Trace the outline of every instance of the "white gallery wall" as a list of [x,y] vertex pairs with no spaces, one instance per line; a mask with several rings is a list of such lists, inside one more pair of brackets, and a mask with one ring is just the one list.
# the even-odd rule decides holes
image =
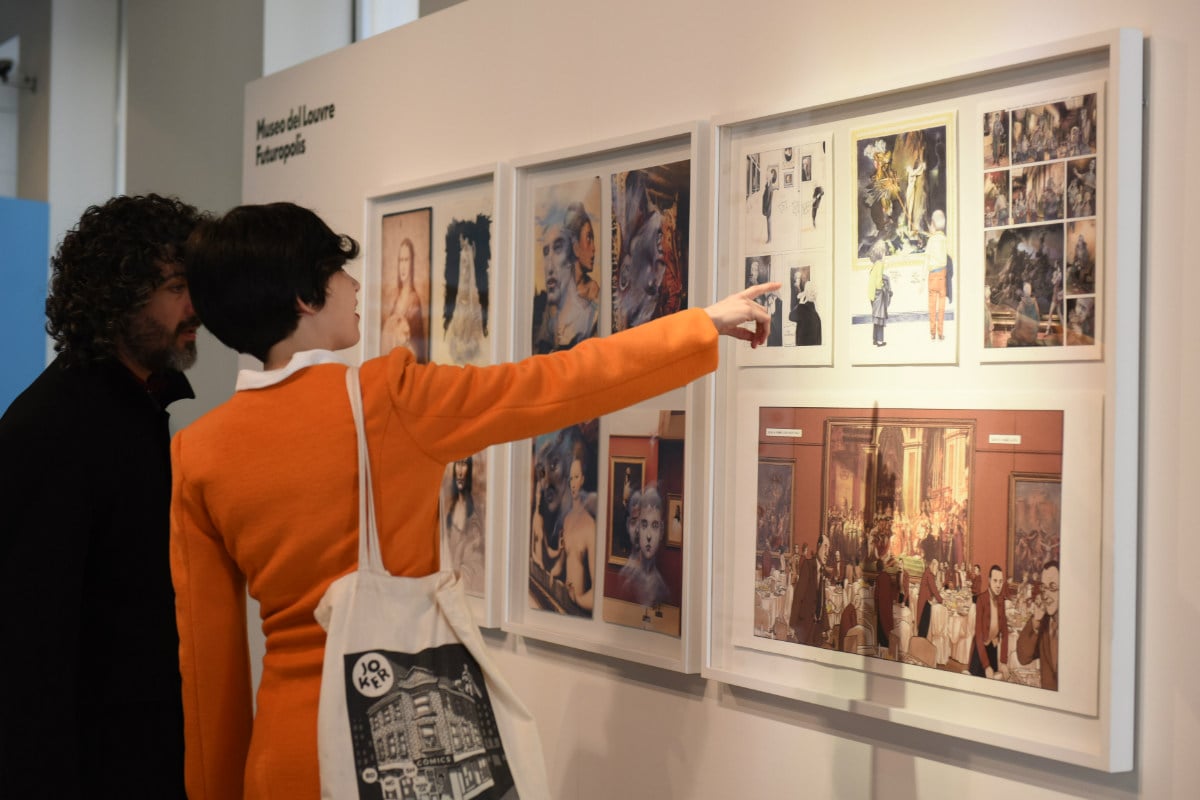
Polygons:
[[354,4],[349,0],[262,0],[261,20],[262,62],[262,74],[267,75],[336,49],[353,41]]
[[[19,60],[9,77],[9,86],[19,85],[25,76],[35,77],[43,86],[51,73],[51,11],[49,3],[30,3],[19,0],[0,0],[0,43],[19,37]],[[17,133],[19,168],[15,196],[29,200],[47,201],[48,197],[48,161],[50,104],[48,92],[20,91],[17,101],[18,112]],[[69,40],[71,34],[59,32],[64,40]]]
[[[122,149],[124,193],[133,195],[151,192],[177,196],[203,210],[220,213],[237,204],[243,175],[240,162],[227,156],[240,146],[241,110],[239,87],[263,74],[263,3],[229,0],[201,3],[162,3],[143,0],[125,0],[123,25],[127,68]],[[197,398],[172,405],[172,427],[177,430],[232,394],[238,357],[202,328],[198,346],[201,357],[189,373]],[[65,229],[51,228],[58,241]]]
[[[313,207],[338,230],[363,238],[365,198],[394,186],[483,164],[517,159],[698,119],[810,107],[854,97],[979,58],[1119,27],[1139,27],[1146,35],[1141,492],[1138,591],[1113,602],[1138,608],[1136,767],[1132,773],[1109,775],[906,727],[497,633],[487,635],[506,673],[539,718],[554,795],[565,800],[758,797],[911,798],[948,797],[1191,797],[1200,781],[1194,742],[1200,737],[1200,684],[1191,677],[1200,646],[1189,632],[1200,606],[1195,587],[1200,548],[1191,519],[1200,437],[1189,413],[1200,405],[1199,356],[1189,322],[1200,281],[1184,246],[1200,203],[1189,188],[1200,185],[1200,162],[1191,154],[1189,135],[1200,123],[1200,11],[1193,2],[1153,0],[1132,6],[1117,0],[1052,4],[1020,0],[996,6],[940,2],[829,4],[790,0],[610,0],[470,0],[432,16],[255,82],[247,90],[241,154],[245,203],[290,200]],[[256,142],[256,122],[341,102],[334,119]],[[305,152],[282,162],[255,165],[256,146],[285,144],[300,135]]]

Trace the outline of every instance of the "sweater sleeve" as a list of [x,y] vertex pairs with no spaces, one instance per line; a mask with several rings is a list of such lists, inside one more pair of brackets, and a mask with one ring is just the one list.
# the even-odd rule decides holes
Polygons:
[[681,386],[716,369],[718,361],[717,330],[703,309],[693,309],[673,314],[607,337],[588,339],[569,350],[489,367],[463,367],[415,364],[409,352],[399,349],[385,358],[391,400],[402,424],[420,426],[424,435],[416,436],[431,456],[446,462],[465,457],[492,444],[517,440],[558,429],[620,409]]
[[185,732],[185,778],[188,797],[197,800],[241,797],[252,722],[251,685],[246,627],[245,581],[207,515],[199,486],[189,480],[183,431],[172,440],[173,491],[170,516],[171,526],[170,555],[172,576],[176,594],[176,614],[179,633]]

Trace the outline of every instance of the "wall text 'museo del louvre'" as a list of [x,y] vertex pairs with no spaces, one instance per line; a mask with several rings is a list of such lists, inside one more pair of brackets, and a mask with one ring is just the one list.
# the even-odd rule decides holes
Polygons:
[[[256,138],[255,167],[278,162],[286,164],[289,159],[303,155],[306,151],[307,144],[301,129],[335,118],[335,104],[331,103],[317,107],[311,108],[303,104],[297,107],[289,108],[287,115],[277,119],[259,118],[256,123]],[[266,140],[291,134],[295,137],[281,144],[274,144]]]

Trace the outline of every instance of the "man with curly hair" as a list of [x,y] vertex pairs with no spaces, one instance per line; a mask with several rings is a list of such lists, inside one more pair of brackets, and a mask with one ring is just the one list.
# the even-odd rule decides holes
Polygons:
[[196,209],[171,198],[119,197],[88,209],[62,242],[53,260],[46,330],[54,340],[57,357],[0,419],[0,608],[0,637],[5,649],[0,666],[0,797],[184,798],[182,708],[174,602],[169,563],[169,508],[171,485],[167,404],[194,394],[182,371],[194,363],[197,319],[190,300],[182,247],[200,217]]

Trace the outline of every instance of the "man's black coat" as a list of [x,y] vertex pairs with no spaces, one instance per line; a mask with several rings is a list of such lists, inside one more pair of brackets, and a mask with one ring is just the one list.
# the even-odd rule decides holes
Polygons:
[[0,798],[183,797],[183,728],[174,597],[169,568],[170,435],[165,404],[193,394],[184,376],[175,372],[148,387],[118,362],[66,367],[61,356],[13,402],[0,421],[0,702]]

